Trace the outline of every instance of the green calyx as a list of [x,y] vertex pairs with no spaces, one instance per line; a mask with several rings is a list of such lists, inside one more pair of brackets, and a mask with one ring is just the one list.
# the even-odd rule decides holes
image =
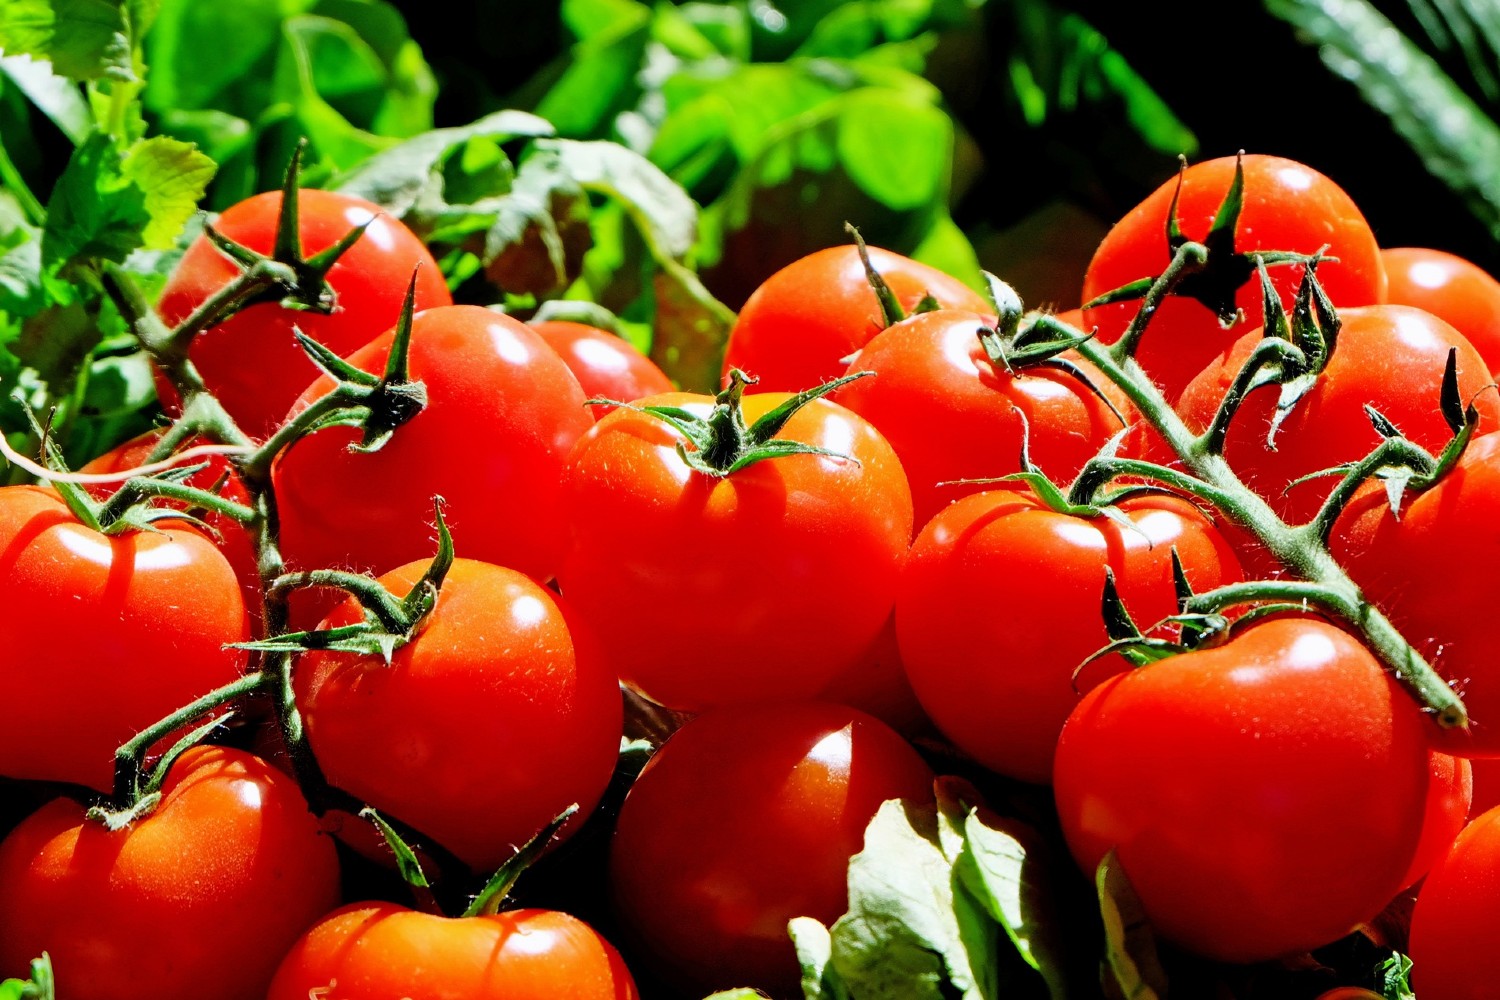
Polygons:
[[377,657],[389,665],[396,650],[416,637],[437,605],[440,589],[454,558],[452,538],[442,514],[441,498],[435,498],[436,524],[439,535],[439,550],[423,575],[404,597],[397,598],[370,576],[335,570],[318,570],[284,575],[272,583],[267,597],[278,596],[290,590],[309,587],[336,587],[356,596],[365,611],[363,621],[335,628],[294,632],[240,644],[235,647],[265,653],[295,653],[316,650],[325,650]]
[[[1182,275],[1172,288],[1172,295],[1194,299],[1213,312],[1223,326],[1227,327],[1238,321],[1237,293],[1253,277],[1260,263],[1268,265],[1306,263],[1313,258],[1305,254],[1289,252],[1240,252],[1235,249],[1235,233],[1244,203],[1243,150],[1237,158],[1234,177],[1217,209],[1208,234],[1201,242],[1207,253],[1202,265]],[[1191,242],[1182,232],[1178,211],[1182,182],[1188,165],[1184,157],[1169,209],[1165,236],[1168,256],[1175,257],[1181,248]],[[1083,305],[1088,308],[1143,298],[1161,276],[1151,276],[1105,293]]]
[[[756,381],[738,369],[730,369],[728,386],[717,395],[711,412],[704,418],[682,407],[668,406],[630,407],[667,422],[688,439],[677,445],[677,453],[692,470],[716,478],[723,478],[762,460],[804,454],[827,456],[853,461],[851,457],[814,445],[775,437],[794,414],[809,403],[854,380],[875,373],[855,372],[796,394],[763,415],[752,424],[747,425],[742,404],[745,388]],[[591,400],[589,402],[631,406],[614,400]]]

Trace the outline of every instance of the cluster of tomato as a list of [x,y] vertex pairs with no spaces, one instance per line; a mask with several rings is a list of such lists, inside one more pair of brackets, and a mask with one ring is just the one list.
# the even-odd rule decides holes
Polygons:
[[[0,974],[17,974],[45,950],[67,997],[168,997],[635,996],[631,967],[684,996],[732,986],[799,992],[787,920],[843,913],[847,863],[882,800],[931,801],[933,771],[907,738],[932,732],[987,771],[1053,789],[1067,842],[1086,872],[1113,850],[1158,932],[1191,952],[1236,963],[1278,958],[1330,944],[1426,875],[1410,940],[1423,1000],[1472,995],[1488,953],[1474,938],[1500,899],[1500,813],[1466,824],[1481,757],[1500,755],[1483,572],[1499,539],[1500,286],[1467,263],[1428,251],[1382,250],[1356,206],[1325,176],[1273,156],[1196,164],[1145,201],[1104,240],[1082,285],[1087,300],[1168,270],[1181,233],[1204,242],[1209,260],[1154,309],[1134,357],[1156,388],[1145,391],[1065,345],[1030,355],[1002,304],[910,259],[862,245],[820,251],[771,276],[746,303],[730,336],[719,394],[684,393],[620,338],[575,323],[525,324],[494,310],[454,303],[420,240],[370,205],[325,191],[300,193],[299,245],[316,252],[365,227],[325,276],[336,306],[326,313],[257,300],[194,336],[187,356],[249,443],[172,481],[219,493],[229,505],[122,530],[115,502],[34,485],[0,490],[0,701],[24,706],[0,733],[0,775],[73,791],[22,820],[0,845]],[[607,888],[625,957],[579,919],[540,909],[443,917],[386,901],[345,901],[330,830],[367,855],[385,852],[374,827],[335,811],[315,820],[298,779],[309,775],[400,823],[418,846],[481,878],[575,804],[567,838],[607,791],[622,743],[620,686],[687,719],[655,752],[614,817]],[[1171,621],[1185,597],[1283,573],[1264,542],[1180,486],[1196,466],[1151,425],[1153,399],[1203,435],[1259,499],[1337,563],[1465,695],[1471,725],[1441,730],[1347,623],[1314,613],[1249,614],[1216,643],[1132,670],[1100,608],[1103,590],[1138,623]],[[257,683],[242,715],[274,702],[265,736],[228,726],[133,785],[115,750],[197,698],[267,670],[267,631],[301,637],[284,692]],[[1340,318],[1322,332],[1333,349],[1295,399],[1268,379],[1241,386],[1266,296],[1254,258],[1283,252],[1265,284],[1291,304],[1311,267]],[[1325,512],[1337,475],[1396,432],[1417,451],[1451,452],[1455,392],[1474,436],[1433,483],[1389,468]],[[243,267],[206,238],[191,247],[156,305],[167,326],[189,322]],[[272,252],[281,196],[267,193],[224,212],[216,231],[244,248]],[[1061,317],[1108,345],[1127,335],[1138,306],[1115,301]],[[133,471],[163,450],[159,433],[97,459],[85,473]],[[162,402],[197,431],[195,396],[162,375]],[[391,411],[348,406],[340,384],[410,403]],[[362,650],[343,640],[373,623],[388,642]],[[437,572],[434,537],[449,531],[457,558]],[[1097,471],[1112,460],[1130,473],[1112,496]],[[319,378],[293,327],[323,347]],[[1143,489],[1144,457],[1162,463],[1157,487]]]

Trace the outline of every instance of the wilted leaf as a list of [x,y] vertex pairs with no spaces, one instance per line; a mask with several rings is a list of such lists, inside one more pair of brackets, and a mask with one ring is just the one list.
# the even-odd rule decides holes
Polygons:
[[1154,936],[1137,896],[1112,850],[1100,863],[1095,877],[1105,932],[1105,953],[1102,969],[1104,983],[1111,995],[1129,1000],[1159,1000],[1167,995],[1167,978],[1156,951]]

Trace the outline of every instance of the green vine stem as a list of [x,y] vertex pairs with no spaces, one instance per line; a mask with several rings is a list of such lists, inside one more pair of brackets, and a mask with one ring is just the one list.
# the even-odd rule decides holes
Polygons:
[[1259,538],[1276,559],[1303,581],[1295,586],[1300,598],[1313,600],[1361,632],[1373,652],[1404,681],[1444,727],[1464,727],[1469,718],[1460,698],[1382,613],[1372,606],[1323,544],[1324,518],[1299,527],[1286,524],[1264,500],[1242,482],[1209,437],[1193,434],[1132,355],[1153,311],[1179,280],[1203,262],[1207,251],[1200,243],[1186,242],[1177,249],[1172,264],[1146,293],[1141,310],[1119,341],[1107,346],[1088,339],[1074,348],[1121,389],[1182,460],[1190,476],[1148,463],[1110,459],[1118,475],[1144,475],[1203,497],[1223,514]]

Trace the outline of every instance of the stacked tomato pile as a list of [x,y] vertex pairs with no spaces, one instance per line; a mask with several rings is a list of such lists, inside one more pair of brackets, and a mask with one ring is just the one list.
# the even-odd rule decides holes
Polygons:
[[[0,698],[14,709],[0,736],[0,770],[19,809],[0,848],[0,975],[20,975],[45,951],[63,998],[297,998],[694,996],[745,985],[782,998],[801,994],[788,920],[834,922],[847,907],[846,870],[881,802],[931,803],[935,764],[1054,793],[1055,817],[1082,872],[1117,864],[1167,946],[1226,964],[1284,960],[1337,942],[1420,884],[1408,943],[1422,1000],[1483,995],[1495,973],[1482,930],[1500,911],[1500,812],[1484,812],[1484,759],[1500,756],[1500,679],[1493,664],[1487,569],[1500,557],[1500,286],[1467,263],[1427,250],[1385,250],[1342,190],[1300,163],[1253,155],[1187,167],[1114,227],[1083,280],[1081,313],[1028,313],[1000,282],[986,296],[935,270],[862,243],[814,253],[767,279],[739,313],[716,394],[684,392],[618,336],[573,322],[526,324],[492,309],[454,303],[421,241],[371,205],[324,191],[260,195],[227,211],[188,252],[154,308],[120,300],[155,359],[170,426],[43,485],[0,490]],[[567,868],[576,912],[504,905],[525,863]]]

